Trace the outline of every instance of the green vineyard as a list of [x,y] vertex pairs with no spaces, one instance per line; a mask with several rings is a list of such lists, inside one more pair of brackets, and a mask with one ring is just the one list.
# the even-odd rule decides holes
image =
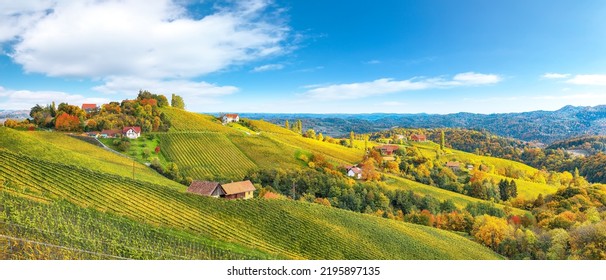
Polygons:
[[236,146],[223,134],[217,133],[202,132],[192,133],[177,133],[159,134],[161,141],[162,152],[167,160],[175,162],[184,173],[194,179],[215,178],[220,175],[224,178],[235,180],[241,180],[248,171],[248,170],[256,168],[256,164],[243,154],[241,150]]
[[263,259],[272,257],[261,253],[247,255],[219,247],[216,242],[181,231],[155,227],[107,213],[103,213],[93,209],[79,207],[63,200],[52,203],[42,203],[0,191],[0,249],[6,256],[0,255],[0,259],[146,259],[196,259],[200,260],[223,259],[233,260],[248,259]]
[[170,120],[171,124],[170,132],[181,131],[201,131],[224,132],[234,132],[234,129],[227,127],[222,125],[219,120],[212,116],[208,115],[193,113],[178,109],[172,108],[162,108],[162,112],[167,115]]
[[297,151],[302,151],[274,140],[266,135],[228,135],[229,139],[249,158],[258,166],[261,168],[299,168],[304,163],[296,159]]
[[[183,193],[163,186],[94,171],[83,167],[46,161],[0,149],[0,173],[1,191],[10,197],[19,196],[55,207],[56,200],[62,199],[79,207],[94,209],[112,215],[112,219],[125,219],[146,225],[140,230],[145,232],[147,226],[183,232],[201,240],[213,240],[211,247],[226,251],[224,257],[237,256],[258,258],[303,259],[492,259],[501,257],[486,248],[454,233],[439,230],[326,207],[320,205],[284,200],[267,200],[225,201]],[[104,250],[67,241],[38,235],[37,231],[30,233],[17,233],[34,240],[67,247],[74,247],[97,254],[120,256],[120,247]],[[3,217],[3,221],[44,230],[53,228],[52,219],[47,220],[48,226],[44,222],[22,223],[28,218]],[[140,243],[128,245],[133,251],[157,251],[161,249],[136,244],[146,244],[145,239],[133,233],[133,239],[143,239]],[[70,207],[60,203],[56,207],[61,209]],[[79,235],[88,238],[88,229]],[[178,256],[183,252],[167,252]],[[101,242],[112,242],[101,237]],[[168,255],[156,255],[159,259]],[[59,232],[69,232],[70,228]],[[44,216],[43,211],[36,215]]]
[[142,164],[136,163],[129,158],[88,143],[74,138],[62,133],[48,132],[24,132],[18,131],[4,127],[0,127],[0,148],[5,148],[15,152],[22,153],[30,156],[34,156],[42,160],[66,164],[77,164],[99,172],[132,178],[133,174],[133,166],[136,179],[156,184],[160,184],[178,189],[184,189],[184,187],[178,183],[167,179],[153,170]]

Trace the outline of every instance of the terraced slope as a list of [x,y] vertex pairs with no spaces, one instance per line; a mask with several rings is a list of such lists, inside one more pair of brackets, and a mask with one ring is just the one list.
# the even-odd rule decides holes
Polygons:
[[239,180],[246,174],[248,170],[256,168],[258,166],[250,159],[235,145],[230,140],[225,134],[208,132],[190,132],[186,133],[173,133],[159,134],[161,142],[161,151],[167,160],[175,162],[186,175],[196,179],[201,178],[212,178],[218,176]]
[[170,132],[179,131],[201,131],[224,132],[235,132],[235,130],[231,128],[222,125],[217,119],[212,116],[208,115],[193,113],[183,110],[167,107],[169,108],[162,108],[162,112],[167,115],[171,123]]
[[[445,149],[444,161],[461,161],[466,163],[485,164],[490,165],[501,172],[508,168],[516,169],[521,171],[527,176],[531,176],[540,171],[535,168],[519,162],[498,158],[477,155],[457,150],[449,149]],[[515,179],[518,190],[518,194],[527,199],[534,199],[540,194],[552,194],[556,192],[558,187],[550,185],[533,182],[522,179]],[[427,157],[434,158],[439,147],[437,144],[429,142],[425,143],[412,143]],[[492,174],[486,174],[498,180],[503,179],[514,179]]]
[[[388,186],[394,189],[410,190],[418,194],[429,195],[440,200],[451,200],[458,208],[465,208],[469,203],[487,202],[487,201],[468,196],[454,192],[423,184],[403,178],[391,175],[384,175],[388,178],[386,182]],[[512,211],[516,214],[524,214],[526,211],[516,208],[512,208]],[[495,207],[504,208],[504,206],[500,204],[495,204]]]
[[492,259],[500,257],[482,246],[456,234],[427,227],[419,226],[326,207],[320,205],[280,200],[265,200],[227,201],[187,194],[162,186],[88,169],[75,162],[71,165],[48,161],[0,149],[0,181],[4,181],[1,191],[19,195],[25,194],[30,199],[46,200],[64,199],[73,204],[115,214],[145,224],[180,230],[209,239],[235,244],[281,258],[308,259]]
[[[135,222],[129,219],[108,213],[104,213],[90,208],[81,208],[64,200],[37,202],[41,198],[36,198],[23,193],[13,194],[0,190],[0,242],[0,259],[160,259],[232,260],[247,259],[269,259],[277,257],[218,240],[212,240],[180,230],[163,228]],[[0,181],[0,185],[4,186],[6,182]]]
[[73,164],[74,162],[89,169],[109,174],[132,178],[133,174],[133,165],[136,179],[156,184],[159,184],[182,190],[186,187],[162,176],[153,170],[142,164],[135,163],[129,158],[77,139],[61,133],[51,132],[24,132],[6,128],[0,126],[0,148],[4,148],[43,160],[65,164]]

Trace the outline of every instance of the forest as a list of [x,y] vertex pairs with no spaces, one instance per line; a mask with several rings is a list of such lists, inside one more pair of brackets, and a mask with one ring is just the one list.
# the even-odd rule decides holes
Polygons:
[[[30,129],[41,128],[54,129],[58,131],[79,132],[120,129],[126,126],[140,126],[143,132],[150,132],[167,131],[170,127],[170,121],[159,109],[170,105],[167,99],[164,95],[153,94],[147,91],[139,91],[136,99],[132,100],[124,100],[121,102],[111,102],[107,104],[103,104],[92,110],[83,110],[80,106],[61,103],[57,106],[54,102],[44,106],[38,104],[30,109],[30,115],[31,119],[27,119],[19,123],[13,120],[7,120],[4,126],[15,128],[26,128]],[[177,106],[183,106],[181,98],[173,94],[172,103]]]

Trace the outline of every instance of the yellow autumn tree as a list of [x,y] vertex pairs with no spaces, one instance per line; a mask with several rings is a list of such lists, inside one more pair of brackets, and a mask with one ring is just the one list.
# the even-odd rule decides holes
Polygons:
[[508,236],[512,234],[509,226],[505,220],[500,218],[495,217],[486,215],[482,215],[484,216],[477,217],[473,226],[472,233],[475,238],[481,243],[495,250],[501,242]]

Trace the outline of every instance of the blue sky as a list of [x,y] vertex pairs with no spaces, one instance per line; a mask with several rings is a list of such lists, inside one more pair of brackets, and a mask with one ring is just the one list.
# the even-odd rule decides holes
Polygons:
[[0,9],[0,109],[27,109],[38,103],[45,104],[52,100],[76,104],[133,98],[140,88],[168,95],[176,93],[184,97],[188,110],[197,112],[356,113],[388,112],[403,113],[443,113],[464,112],[485,113],[555,110],[566,105],[596,106],[606,102],[606,2],[602,1],[336,1],[272,1],[266,0],[232,1],[137,0],[129,1],[71,1],[41,0],[37,1],[1,1]]

